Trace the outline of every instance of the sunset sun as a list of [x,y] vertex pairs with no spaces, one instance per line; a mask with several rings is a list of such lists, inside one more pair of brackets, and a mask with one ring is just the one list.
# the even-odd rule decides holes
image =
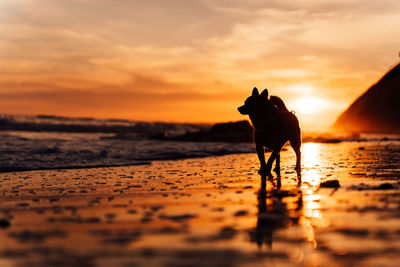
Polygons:
[[293,106],[295,111],[301,114],[309,115],[317,113],[323,109],[326,103],[323,99],[311,96],[305,96],[303,97],[298,99],[294,101]]

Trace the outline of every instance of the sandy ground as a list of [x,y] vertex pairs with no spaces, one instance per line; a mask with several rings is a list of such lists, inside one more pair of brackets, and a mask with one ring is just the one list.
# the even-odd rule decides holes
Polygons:
[[[400,142],[351,143],[327,144],[308,143],[303,145],[303,166],[302,185],[298,186],[294,166],[294,153],[290,150],[282,152],[281,188],[276,177],[263,183],[256,173],[258,161],[254,153],[172,161],[161,161],[141,166],[4,173],[0,175],[0,266],[398,266],[400,256]],[[320,187],[321,182],[337,179],[341,187],[328,188]]]

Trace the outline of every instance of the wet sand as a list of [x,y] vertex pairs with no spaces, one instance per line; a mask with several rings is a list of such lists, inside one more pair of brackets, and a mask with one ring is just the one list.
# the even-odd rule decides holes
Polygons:
[[[20,172],[0,174],[0,266],[398,266],[400,256],[400,142],[350,142],[334,144],[307,143],[302,146],[303,162],[302,185],[298,186],[294,166],[294,153],[289,149],[281,153],[282,169],[279,189],[277,177],[264,183],[256,173],[259,164],[255,154],[245,154],[182,160],[154,162],[150,165],[102,168]],[[319,185],[328,181],[325,187]]]

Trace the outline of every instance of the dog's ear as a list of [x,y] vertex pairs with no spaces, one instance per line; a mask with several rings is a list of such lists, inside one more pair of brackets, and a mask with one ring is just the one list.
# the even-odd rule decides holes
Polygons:
[[255,87],[254,87],[252,92],[252,96],[259,96],[259,93],[257,88]]
[[268,94],[269,94],[267,89],[264,89],[260,95],[262,97],[266,99],[268,99]]

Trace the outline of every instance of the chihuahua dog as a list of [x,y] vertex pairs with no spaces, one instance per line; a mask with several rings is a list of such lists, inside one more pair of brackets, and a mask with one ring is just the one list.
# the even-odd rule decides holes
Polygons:
[[[295,169],[297,173],[300,184],[301,166],[301,154],[300,150],[301,142],[301,133],[298,119],[292,112],[288,111],[283,101],[278,96],[272,96],[268,100],[268,91],[266,88],[260,95],[257,88],[254,88],[251,96],[247,98],[243,106],[239,107],[238,110],[242,115],[249,115],[251,121],[254,129],[253,136],[257,154],[261,165],[259,172],[262,176],[271,176],[272,163],[276,160],[274,171],[280,176],[280,152],[283,146],[289,141],[296,154],[296,165]],[[265,162],[264,147],[271,149],[272,153],[267,162]]]

